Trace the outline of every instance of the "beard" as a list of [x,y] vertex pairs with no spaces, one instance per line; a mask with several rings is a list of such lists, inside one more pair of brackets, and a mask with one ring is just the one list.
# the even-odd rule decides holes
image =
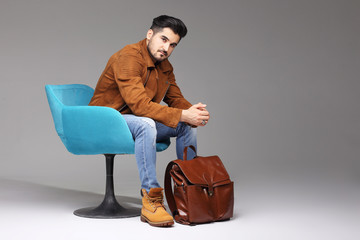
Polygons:
[[152,57],[156,62],[160,62],[166,60],[168,57],[168,52],[163,49],[157,49],[154,47],[152,42],[150,38],[147,48],[149,53],[150,53],[151,58]]

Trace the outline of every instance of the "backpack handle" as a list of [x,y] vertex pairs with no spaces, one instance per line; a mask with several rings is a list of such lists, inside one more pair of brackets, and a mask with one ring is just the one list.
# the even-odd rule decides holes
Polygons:
[[186,161],[187,159],[187,153],[188,147],[189,147],[195,152],[195,157],[193,158],[197,157],[197,155],[196,148],[192,145],[188,145],[190,146],[187,146],[184,148],[183,157],[183,161]]

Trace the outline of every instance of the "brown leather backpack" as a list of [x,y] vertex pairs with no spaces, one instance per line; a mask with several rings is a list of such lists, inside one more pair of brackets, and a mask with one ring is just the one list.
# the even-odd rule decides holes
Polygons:
[[[234,196],[233,189],[233,183],[230,179],[226,170],[218,156],[211,156],[205,157],[197,156],[191,160],[187,160],[187,147],[184,148],[184,160],[178,159],[170,162],[166,168],[165,177],[165,195],[170,209],[176,222],[184,224],[194,224],[218,221],[230,219],[233,215]],[[172,189],[171,179],[173,180],[174,186],[174,192]],[[196,152],[194,146],[190,146]]]

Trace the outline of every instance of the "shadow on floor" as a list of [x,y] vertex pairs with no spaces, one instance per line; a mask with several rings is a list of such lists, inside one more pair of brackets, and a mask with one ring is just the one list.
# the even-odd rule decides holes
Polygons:
[[[40,205],[44,206],[49,206],[61,209],[67,209],[72,211],[78,208],[96,206],[102,202],[104,195],[100,194],[75,190],[67,189],[26,182],[14,180],[4,179],[0,179],[0,196],[3,204],[9,203],[9,205],[19,204],[20,205],[30,205],[35,206]],[[116,196],[119,203],[125,208],[132,207],[141,207],[141,199],[123,196]]]

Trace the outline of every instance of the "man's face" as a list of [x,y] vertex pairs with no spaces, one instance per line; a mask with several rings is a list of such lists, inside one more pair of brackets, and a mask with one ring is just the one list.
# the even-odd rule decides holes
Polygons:
[[180,40],[180,36],[179,35],[174,33],[170,28],[164,28],[160,31],[155,34],[154,33],[152,29],[150,29],[147,33],[147,45],[150,55],[154,61],[155,62],[160,62],[168,58],[171,54],[174,49],[177,45]]

